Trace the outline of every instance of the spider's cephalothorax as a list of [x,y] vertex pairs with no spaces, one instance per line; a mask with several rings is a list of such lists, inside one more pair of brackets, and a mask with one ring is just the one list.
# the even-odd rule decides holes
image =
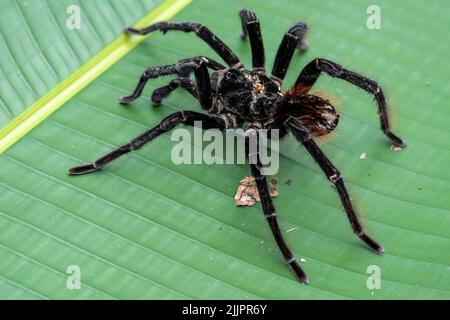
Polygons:
[[[301,142],[334,186],[339,195],[353,231],[369,248],[379,254],[384,252],[381,246],[366,234],[355,211],[339,171],[315,143],[314,138],[328,134],[336,127],[339,117],[331,103],[326,99],[310,93],[311,88],[322,73],[341,79],[364,90],[373,96],[377,104],[382,131],[391,141],[397,150],[405,147],[406,143],[391,131],[384,93],[376,82],[326,59],[317,58],[306,65],[300,73],[295,83],[289,91],[282,92],[280,88],[296,48],[304,51],[307,47],[304,37],[308,27],[300,21],[287,31],[282,40],[275,58],[274,65],[270,75],[266,75],[264,48],[258,19],[252,11],[242,10],[240,14],[243,30],[242,39],[249,38],[252,52],[252,70],[247,70],[230,48],[216,36],[204,25],[193,22],[158,22],[140,30],[132,28],[125,29],[127,33],[144,35],[157,29],[165,33],[170,30],[193,32],[210,46],[226,63],[227,67],[207,57],[195,57],[181,60],[175,64],[148,68],[142,75],[133,93],[120,99],[120,103],[127,104],[140,96],[149,79],[167,75],[177,75],[168,85],[154,90],[151,98],[153,105],[159,105],[175,88],[182,87],[197,99],[207,114],[187,110],[175,112],[162,120],[159,124],[122,146],[90,164],[70,168],[69,174],[76,175],[97,171],[120,156],[140,148],[160,135],[169,131],[179,124],[191,125],[200,120],[204,129],[215,129],[222,130],[230,128],[257,129],[280,129],[280,137],[290,132]],[[250,164],[251,173],[255,179],[261,200],[263,211],[275,239],[286,262],[298,280],[303,283],[307,283],[308,279],[285,242],[277,221],[277,214],[272,202],[266,180],[258,154],[256,160]],[[192,72],[195,77],[195,82],[189,78]],[[209,69],[214,70],[210,75]]]
[[254,71],[232,69],[219,70],[212,75],[213,79],[217,76],[217,82],[213,84],[213,89],[216,94],[213,103],[213,108],[210,112],[236,115],[240,121],[237,125],[241,126],[242,122],[253,123],[269,129],[272,121],[276,115],[282,95],[279,88],[276,83],[266,76]]
[[283,93],[276,82],[260,72],[230,68],[214,72],[211,76],[212,88],[214,93],[212,109],[207,111],[213,113],[226,115],[234,120],[229,122],[229,127],[275,129],[279,129],[289,117],[296,119],[315,137],[326,135],[337,126],[339,118],[331,102],[318,96],[306,93],[300,88],[295,88]]

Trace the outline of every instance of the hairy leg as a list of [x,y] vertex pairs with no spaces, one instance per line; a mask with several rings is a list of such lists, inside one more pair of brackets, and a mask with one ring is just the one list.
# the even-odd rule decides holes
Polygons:
[[[295,259],[294,255],[287,245],[282,235],[277,219],[277,214],[271,198],[266,179],[262,172],[262,165],[259,156],[259,146],[255,148],[249,144],[255,141],[254,137],[259,143],[257,136],[258,134],[256,130],[252,130],[246,138],[246,149],[250,164],[251,169],[251,173],[255,180],[261,201],[264,215],[268,223],[277,244],[281,252],[284,259],[299,282],[307,284],[308,283],[308,279],[305,273]],[[250,135],[256,135],[253,137]]]
[[324,173],[334,186],[339,196],[353,231],[369,248],[378,254],[382,255],[384,252],[383,248],[375,241],[366,234],[353,207],[351,200],[343,180],[339,171],[317,145],[306,130],[298,121],[291,118],[285,123],[300,143],[301,142],[311,155],[315,161],[320,167]]
[[283,38],[276,55],[272,72],[271,78],[275,81],[281,86],[282,83],[293,56],[294,52],[296,48],[302,48],[302,50],[306,50],[306,45],[304,41],[304,37],[308,29],[306,24],[302,22],[299,22],[289,29]]
[[68,173],[71,175],[78,175],[93,172],[99,170],[108,164],[121,156],[130,152],[141,148],[146,144],[161,135],[169,131],[179,124],[194,125],[195,121],[202,121],[202,128],[207,129],[215,128],[220,129],[224,128],[224,119],[215,117],[214,116],[191,111],[178,111],[166,117],[156,126],[133,139],[128,143],[101,157],[92,163],[71,168]]
[[149,68],[142,74],[138,83],[132,94],[125,96],[120,99],[120,104],[127,104],[138,98],[142,93],[145,86],[149,80],[161,76],[175,74],[184,77],[188,76],[192,72],[194,72],[197,83],[199,101],[203,108],[207,110],[211,108],[212,102],[212,97],[211,86],[207,66],[213,69],[220,68],[220,65],[216,65],[214,61],[204,57],[193,57],[195,58],[184,59],[175,64]]
[[125,32],[131,34],[145,35],[151,32],[158,30],[165,34],[167,31],[174,30],[182,31],[187,32],[195,32],[195,34],[209,45],[216,53],[220,55],[225,62],[231,67],[235,66],[236,67],[241,64],[238,58],[227,45],[223,42],[215,35],[205,26],[199,23],[193,22],[158,22],[151,25],[142,29],[129,28],[125,29]]
[[341,79],[350,83],[360,88],[373,95],[378,107],[378,111],[380,118],[381,129],[386,136],[391,140],[394,146],[401,148],[406,148],[406,142],[393,133],[390,128],[389,117],[387,111],[387,105],[383,91],[379,85],[374,81],[352,71],[346,69],[334,62],[324,59],[317,58],[309,63],[305,67],[301,72],[295,84],[296,87],[301,88],[302,92],[307,92],[312,87],[323,71],[332,77]]
[[242,40],[249,38],[251,47],[252,55],[252,62],[253,70],[264,71],[265,57],[263,41],[260,28],[260,24],[254,12],[246,9],[242,9],[239,13],[241,20],[243,32],[241,36]]

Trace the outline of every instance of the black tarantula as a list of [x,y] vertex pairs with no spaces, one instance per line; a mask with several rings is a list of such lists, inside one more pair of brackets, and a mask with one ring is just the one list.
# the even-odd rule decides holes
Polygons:
[[[217,129],[242,128],[248,132],[254,132],[258,129],[279,130],[280,138],[290,131],[313,157],[337,191],[354,233],[372,250],[381,255],[384,251],[382,247],[365,233],[355,212],[343,180],[339,171],[315,143],[314,138],[328,134],[336,127],[339,117],[331,103],[327,99],[308,93],[322,72],[350,83],[372,94],[377,104],[383,133],[388,137],[397,149],[405,148],[406,144],[390,130],[386,101],[382,90],[376,82],[349,70],[334,62],[320,58],[315,59],[306,65],[300,73],[293,87],[285,92],[281,92],[281,85],[296,48],[303,50],[307,48],[304,38],[308,26],[300,21],[289,29],[284,36],[279,47],[270,77],[265,74],[265,56],[259,21],[251,10],[240,10],[243,32],[242,39],[249,37],[252,55],[252,70],[247,70],[228,46],[224,43],[205,26],[195,22],[159,22],[142,29],[126,28],[125,33],[143,35],[159,30],[163,33],[172,30],[193,32],[210,46],[226,63],[227,67],[207,57],[199,56],[182,60],[175,64],[148,68],[142,75],[133,93],[120,99],[121,104],[130,103],[140,96],[148,80],[161,76],[172,74],[178,76],[167,85],[157,89],[153,93],[151,98],[153,105],[159,105],[172,91],[181,86],[197,99],[207,114],[187,110],[176,112],[166,117],[157,125],[119,148],[89,164],[71,168],[68,174],[75,175],[89,173],[100,169],[112,161],[125,154],[140,148],[160,135],[169,131],[179,124],[193,125],[195,121],[201,121],[204,129]],[[308,283],[308,278],[297,262],[284,240],[277,221],[277,214],[271,199],[266,179],[262,172],[260,156],[256,154],[251,164],[251,173],[255,180],[261,199],[263,211],[278,246],[286,262],[298,280],[303,283]],[[195,76],[195,84],[188,76],[193,72]],[[208,74],[208,69],[213,69],[212,73]]]

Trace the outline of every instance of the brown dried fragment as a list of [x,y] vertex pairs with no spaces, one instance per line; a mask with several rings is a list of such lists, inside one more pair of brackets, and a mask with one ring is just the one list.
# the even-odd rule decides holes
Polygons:
[[278,179],[276,178],[272,178],[271,180],[271,184],[273,187],[277,187],[276,186],[278,183]]
[[[238,206],[253,206],[260,201],[260,197],[257,188],[255,180],[252,176],[247,176],[239,182],[239,183],[235,197],[235,204]],[[272,198],[277,197],[279,192],[276,189],[276,184],[278,183],[278,179],[272,179],[269,185],[269,191]]]
[[278,183],[278,179],[272,179],[268,186],[271,198],[277,197],[279,194],[276,188],[276,186]]

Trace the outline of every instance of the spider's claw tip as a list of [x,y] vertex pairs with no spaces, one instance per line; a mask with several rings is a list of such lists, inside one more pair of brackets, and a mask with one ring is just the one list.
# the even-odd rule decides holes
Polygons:
[[123,32],[127,34],[132,34],[137,32],[137,30],[131,27],[128,27],[124,29]]
[[400,151],[406,148],[407,144],[405,141],[390,131],[386,133],[386,134],[391,141],[392,142],[391,149],[395,151]]
[[398,152],[398,151],[402,151],[407,146],[406,142],[400,139],[400,141],[398,142],[396,142],[391,145],[391,149]]
[[369,244],[368,244],[371,250],[375,253],[381,256],[384,255],[384,249],[378,244],[374,241],[372,239],[373,243]]
[[155,107],[160,106],[160,105],[162,101],[161,97],[158,95],[154,93],[153,93],[150,99],[151,104]]
[[309,281],[308,278],[303,270],[295,260],[292,261],[288,263],[288,264],[290,268],[299,282],[303,284],[308,284]]
[[309,284],[309,280],[307,276],[305,275],[301,277],[300,276],[299,281],[303,284],[307,285]]
[[86,165],[85,165],[73,167],[68,170],[68,174],[71,175],[79,175],[88,173],[93,172],[99,169],[100,168],[96,167],[92,164],[88,164]]
[[364,233],[362,233],[359,237],[370,249],[379,255],[383,255],[384,253],[384,249],[374,240]]
[[119,99],[119,103],[123,105],[124,105],[128,104],[134,100],[132,97],[128,96],[124,96],[120,98]]
[[381,256],[384,255],[384,251],[385,252],[383,248],[381,247],[379,247],[377,251],[375,252]]

